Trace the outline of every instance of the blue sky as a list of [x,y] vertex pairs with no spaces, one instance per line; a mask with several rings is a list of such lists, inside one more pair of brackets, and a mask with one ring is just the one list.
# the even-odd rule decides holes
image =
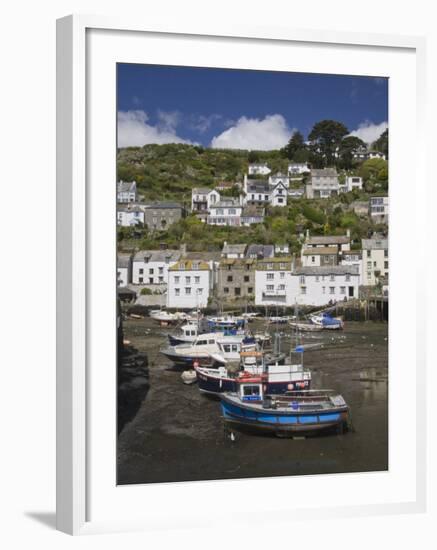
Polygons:
[[118,108],[118,146],[176,142],[197,143],[206,146],[257,149],[270,149],[282,147],[296,128],[307,136],[315,122],[326,118],[342,121],[353,135],[357,135],[367,142],[374,141],[387,126],[388,116],[388,80],[383,78],[297,73],[161,66],[151,65],[119,64],[117,78]]

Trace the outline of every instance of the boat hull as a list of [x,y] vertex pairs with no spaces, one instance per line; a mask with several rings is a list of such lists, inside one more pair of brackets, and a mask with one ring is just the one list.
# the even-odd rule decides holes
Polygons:
[[[236,378],[215,376],[196,369],[198,386],[200,391],[204,393],[215,394],[219,394],[227,392],[236,392],[238,389],[238,383]],[[281,395],[288,391],[301,390],[310,390],[311,380],[299,379],[301,380],[287,381],[266,381],[264,385],[266,394],[273,395]]]
[[334,428],[342,430],[347,426],[348,418],[348,410],[344,408],[333,409],[326,411],[299,411],[281,412],[271,409],[261,410],[257,410],[243,405],[239,405],[228,399],[226,395],[221,395],[221,402],[222,414],[225,424],[244,430],[273,433],[279,436],[284,435],[292,435],[296,433],[316,433],[334,429]]
[[173,362],[174,366],[179,367],[193,368],[195,363],[201,366],[209,367],[214,364],[225,364],[221,363],[215,356],[214,358],[207,354],[203,355],[198,355],[194,356],[190,355],[182,355],[174,353],[170,350],[166,351],[161,349],[161,353],[166,357]]

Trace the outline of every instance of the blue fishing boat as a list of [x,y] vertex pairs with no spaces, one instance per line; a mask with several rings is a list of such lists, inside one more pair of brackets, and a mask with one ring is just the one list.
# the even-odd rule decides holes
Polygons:
[[235,427],[239,429],[262,432],[271,432],[278,436],[288,436],[298,433],[316,433],[336,428],[340,432],[347,426],[349,418],[349,408],[342,396],[331,390],[310,390],[292,391],[282,395],[271,395],[264,393],[264,382],[261,376],[254,377],[239,381],[237,391],[224,393],[220,395],[223,419],[227,427]]
[[313,324],[327,330],[340,330],[344,328],[344,324],[342,319],[332,317],[329,313],[323,312],[317,315],[311,315],[310,320]]

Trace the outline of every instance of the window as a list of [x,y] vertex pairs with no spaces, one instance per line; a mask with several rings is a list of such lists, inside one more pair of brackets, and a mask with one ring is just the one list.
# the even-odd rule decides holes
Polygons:
[[253,293],[253,287],[248,287],[248,293],[251,294]]
[[250,270],[251,267],[250,264],[246,264],[245,268],[246,270]]
[[286,264],[281,262],[279,265],[279,269],[284,270],[286,269]]
[[175,284],[179,284],[180,280],[180,276],[175,276],[174,279]]
[[249,278],[250,279],[248,275],[245,275],[244,278],[244,282],[249,282]]
[[202,295],[203,291],[203,288],[197,288],[197,295]]
[[370,258],[371,256],[371,250],[367,250],[367,258]]
[[268,201],[269,200],[269,196],[267,195],[265,195],[264,198],[265,201]]
[[273,265],[272,263],[268,263],[266,266],[267,270],[271,270],[273,269]]
[[346,274],[345,277],[345,281],[348,282],[350,281],[350,274]]
[[342,286],[341,288],[340,286],[340,294],[345,294],[346,292],[346,287]]
[[191,287],[186,287],[185,290],[185,294],[187,295],[191,295]]
[[236,209],[234,208],[229,208],[228,211],[229,215],[235,215],[236,213]]
[[199,284],[200,282],[200,276],[196,276],[194,277],[195,281],[195,284]]
[[144,269],[142,268],[139,269],[139,273],[140,275],[144,274]]
[[229,292],[229,288],[228,287],[224,287],[224,289],[223,289],[225,294],[228,294]]
[[240,351],[238,349],[238,345],[236,344],[232,344],[231,346],[232,352],[236,352]]
[[334,281],[335,280],[335,276],[334,275],[330,275],[330,281]]
[[159,274],[162,274],[163,272],[163,267],[159,267]]
[[274,273],[267,273],[267,280],[273,280],[274,278]]
[[385,249],[384,252],[384,257],[388,257],[388,249]]
[[240,296],[241,294],[241,289],[240,287],[236,287],[234,290],[234,292],[236,296]]
[[185,278],[185,282],[186,284],[190,284],[191,282],[191,278],[190,276],[186,276]]
[[279,286],[278,284],[278,289],[283,291],[284,289],[285,291],[285,284],[280,284]]
[[305,276],[303,275],[301,275],[299,279],[301,285],[305,284]]
[[329,287],[329,292],[330,294],[334,294],[335,292],[335,287]]
[[159,276],[159,283],[163,283],[164,281],[164,280],[163,276]]
[[142,284],[143,282],[143,277],[139,277],[139,283]]
[[319,277],[320,276],[316,275],[315,280],[317,282],[319,282]]
[[199,263],[197,262],[193,262],[193,270],[198,270],[199,268]]
[[384,261],[384,269],[388,269],[389,267],[389,263],[388,261]]
[[306,294],[306,286],[302,286],[301,289],[301,294]]
[[149,274],[152,275],[154,274],[154,269],[153,268],[149,268]]
[[267,291],[273,291],[274,289],[274,285],[267,285],[266,287]]
[[175,296],[180,296],[180,288],[175,288]]
[[227,282],[233,282],[233,277],[232,275],[228,275],[227,278]]
[[311,258],[311,262],[314,263],[315,263],[315,256],[312,256]]
[[282,204],[284,202],[283,198],[278,198],[278,203]]
[[325,294],[326,292],[326,288],[324,285],[322,288],[322,293]]

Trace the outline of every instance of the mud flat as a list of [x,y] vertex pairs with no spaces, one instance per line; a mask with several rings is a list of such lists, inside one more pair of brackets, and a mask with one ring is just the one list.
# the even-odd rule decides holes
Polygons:
[[[304,354],[305,365],[313,371],[312,388],[333,388],[343,395],[351,408],[354,429],[342,435],[333,434],[301,439],[280,439],[273,436],[241,434],[235,443],[224,437],[219,400],[199,394],[197,385],[188,386],[183,384],[179,374],[159,352],[159,347],[165,344],[169,330],[160,328],[149,319],[129,319],[124,322],[125,336],[139,352],[148,355],[148,388],[132,415],[126,421],[118,439],[118,484],[126,484],[267,476],[370,471],[379,471],[388,469],[388,358],[387,325],[383,323],[348,322],[344,332],[326,332],[306,335],[303,343],[318,344]],[[283,333],[282,345],[289,349],[294,343],[294,335],[280,326]],[[262,326],[257,322],[253,327],[258,329]],[[129,399],[129,390],[124,397]]]

